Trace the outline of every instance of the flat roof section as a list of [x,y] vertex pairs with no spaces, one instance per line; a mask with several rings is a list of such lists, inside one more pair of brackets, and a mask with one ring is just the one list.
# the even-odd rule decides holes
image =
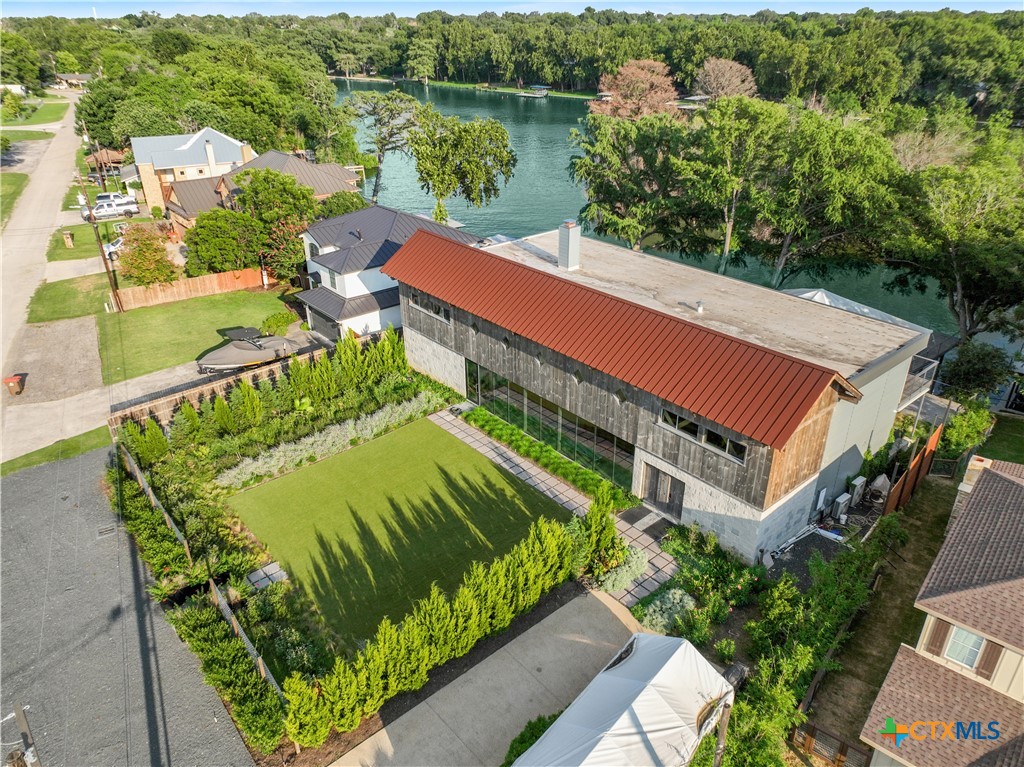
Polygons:
[[[557,267],[558,229],[521,239],[484,247],[485,251],[652,309],[664,312],[716,331],[832,369],[850,379],[881,358],[921,338],[917,330],[894,325],[663,258],[652,256],[588,237],[581,237],[581,268],[570,272]],[[697,313],[697,301],[703,301],[703,312]]]

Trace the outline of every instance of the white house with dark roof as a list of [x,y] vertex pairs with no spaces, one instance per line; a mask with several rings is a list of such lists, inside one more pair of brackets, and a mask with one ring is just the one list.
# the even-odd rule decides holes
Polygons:
[[380,331],[390,325],[397,328],[402,324],[397,283],[381,272],[381,268],[415,232],[425,230],[463,244],[476,246],[486,241],[476,235],[441,224],[430,219],[378,205],[315,223],[302,235],[311,287],[295,296],[306,306],[307,320],[312,330],[332,342],[350,331],[360,336]]
[[249,144],[235,139],[211,128],[205,128],[192,135],[186,134],[132,138],[131,145],[137,178],[140,182],[147,202],[151,206],[164,206],[165,193],[173,182],[220,177],[252,160],[254,155]]

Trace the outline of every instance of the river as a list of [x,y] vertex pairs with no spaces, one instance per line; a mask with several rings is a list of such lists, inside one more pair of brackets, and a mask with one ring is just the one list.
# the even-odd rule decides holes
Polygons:
[[[448,203],[449,216],[465,224],[467,229],[482,236],[505,235],[516,237],[554,229],[566,218],[576,218],[585,200],[581,189],[570,180],[568,168],[572,150],[568,142],[569,134],[588,110],[585,100],[556,97],[529,99],[507,94],[404,82],[397,86],[422,102],[431,101],[442,113],[466,119],[477,117],[498,119],[506,128],[519,160],[513,178],[493,203],[480,209],[453,200]],[[956,326],[944,302],[933,292],[904,296],[884,290],[887,271],[879,268],[863,275],[845,275],[821,281],[799,276],[783,287],[791,288],[820,287],[926,327],[956,335]],[[380,203],[410,212],[432,212],[435,201],[419,188],[412,159],[400,153],[386,156]],[[386,83],[337,80],[339,101],[355,90],[388,90],[396,86]],[[769,282],[768,271],[754,264],[745,268],[730,268],[729,275],[766,286]],[[357,137],[361,148],[368,148],[367,131],[361,130]],[[372,188],[372,177],[366,185],[367,194]],[[687,260],[690,265],[701,266],[699,262]],[[714,268],[710,258],[704,265]]]

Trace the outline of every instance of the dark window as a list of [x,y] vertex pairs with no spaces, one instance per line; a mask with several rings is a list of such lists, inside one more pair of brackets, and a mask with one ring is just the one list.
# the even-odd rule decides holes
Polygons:
[[747,448],[743,443],[737,442],[730,439],[727,451],[729,455],[741,461],[744,461]]
[[468,359],[466,361],[466,380],[467,396],[470,401],[476,404],[480,404],[479,369],[478,364]]
[[309,243],[309,257],[312,259],[318,257],[320,253],[320,249],[316,243]]
[[661,414],[661,419],[662,423],[695,439],[699,437],[699,427],[697,423],[688,419],[681,415],[667,409],[662,409]]
[[705,443],[724,452],[727,450],[728,440],[724,435],[709,429],[705,429]]
[[618,389],[615,394],[616,398],[621,405],[628,401],[628,397],[622,389]]

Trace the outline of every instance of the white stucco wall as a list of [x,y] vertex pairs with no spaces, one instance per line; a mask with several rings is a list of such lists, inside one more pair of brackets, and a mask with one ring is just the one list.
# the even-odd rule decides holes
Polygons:
[[382,273],[378,267],[344,275],[339,284],[339,290],[345,297],[354,297],[397,287],[399,283]]
[[389,324],[396,328],[401,327],[400,307],[396,306],[341,321],[342,335],[347,334],[350,330],[359,335],[363,335],[380,331],[386,328]]

